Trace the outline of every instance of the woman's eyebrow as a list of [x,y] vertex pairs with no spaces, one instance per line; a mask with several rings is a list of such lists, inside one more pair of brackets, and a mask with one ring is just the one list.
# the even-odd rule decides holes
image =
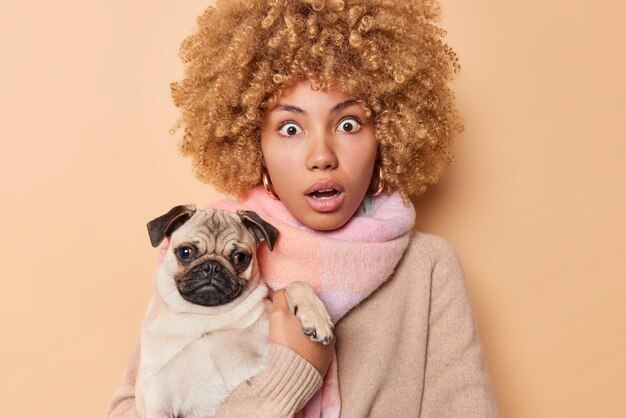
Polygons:
[[[308,114],[305,110],[299,107],[294,105],[284,104],[278,104],[273,110],[280,110],[289,112],[293,113],[304,114]],[[339,103],[331,108],[330,113],[335,113],[359,103],[355,99],[350,99],[343,102]]]
[[348,100],[340,103],[334,106],[330,111],[330,113],[335,113],[359,103],[355,100],[351,99]]
[[297,107],[298,106],[283,104],[278,104],[274,110],[281,110],[289,112],[302,114],[306,114],[306,111],[301,108]]

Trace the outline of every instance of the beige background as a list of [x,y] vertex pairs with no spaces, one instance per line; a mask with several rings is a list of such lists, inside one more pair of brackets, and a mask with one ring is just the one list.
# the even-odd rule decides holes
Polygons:
[[[463,68],[455,87],[468,127],[457,149],[457,161],[440,185],[417,202],[419,229],[442,235],[452,242],[463,260],[488,367],[502,417],[626,417],[626,319],[625,214],[626,108],[625,7],[623,1],[478,1],[443,0],[444,24],[449,41],[460,55]],[[207,1],[168,2],[159,0],[33,1],[3,0],[0,6],[0,112],[2,130],[0,156],[1,219],[0,386],[0,415],[15,417],[100,417],[138,337],[139,325],[151,290],[155,256],[144,223],[179,203],[207,203],[218,195],[192,177],[187,161],[177,154],[176,137],[167,134],[177,114],[169,98],[168,83],[181,75],[176,51],[180,42],[192,29]]]

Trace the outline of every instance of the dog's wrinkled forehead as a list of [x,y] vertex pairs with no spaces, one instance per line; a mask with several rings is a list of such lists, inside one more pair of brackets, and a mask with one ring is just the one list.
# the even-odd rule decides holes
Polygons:
[[253,234],[243,225],[240,217],[234,213],[224,211],[216,210],[210,209],[196,211],[193,216],[176,230],[171,237],[171,242],[174,246],[182,242],[187,242],[204,243],[205,251],[220,251],[219,247],[223,247],[228,243],[244,243],[254,247],[256,246],[256,241]]

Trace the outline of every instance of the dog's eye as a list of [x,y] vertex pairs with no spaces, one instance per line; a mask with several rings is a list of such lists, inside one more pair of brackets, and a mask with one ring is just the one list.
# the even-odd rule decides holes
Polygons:
[[235,252],[232,256],[233,263],[235,268],[239,270],[245,268],[248,264],[250,260],[250,256],[248,253],[240,251],[241,252]]
[[185,261],[185,262],[189,261],[194,257],[195,253],[195,252],[194,248],[188,246],[184,246],[182,247],[181,247],[176,250],[176,254],[180,261]]

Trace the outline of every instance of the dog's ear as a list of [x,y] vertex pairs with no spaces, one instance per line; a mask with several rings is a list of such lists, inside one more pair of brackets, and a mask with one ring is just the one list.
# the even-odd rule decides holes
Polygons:
[[169,212],[154,219],[147,224],[148,231],[152,247],[158,247],[165,237],[169,237],[172,233],[189,219],[196,211],[196,205],[180,205],[171,209]]
[[237,211],[237,213],[241,218],[243,224],[250,230],[258,241],[265,241],[270,251],[272,251],[279,232],[277,228],[262,219],[258,214],[253,211],[245,210]]

